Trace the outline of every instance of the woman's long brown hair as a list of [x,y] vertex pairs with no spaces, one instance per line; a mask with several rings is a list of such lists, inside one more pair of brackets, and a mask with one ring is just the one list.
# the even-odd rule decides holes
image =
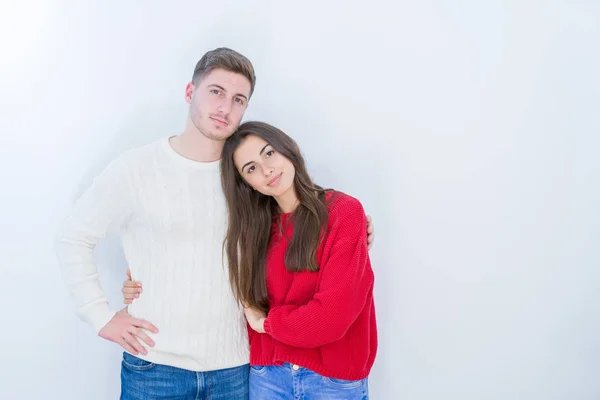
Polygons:
[[234,153],[241,143],[249,136],[256,136],[263,139],[292,163],[295,169],[294,186],[299,204],[290,217],[294,225],[294,232],[285,256],[286,269],[293,272],[306,271],[319,271],[316,256],[322,234],[326,226],[328,214],[325,204],[325,190],[313,184],[306,169],[304,160],[295,141],[280,130],[268,124],[260,122],[246,122],[225,142],[221,163],[221,173],[222,185],[227,204],[229,220],[227,234],[222,247],[228,261],[230,281],[235,298],[243,304],[268,312],[269,306],[266,281],[266,259],[271,233],[273,218],[279,213],[277,203],[273,197],[261,194],[246,183],[237,170],[233,159]]

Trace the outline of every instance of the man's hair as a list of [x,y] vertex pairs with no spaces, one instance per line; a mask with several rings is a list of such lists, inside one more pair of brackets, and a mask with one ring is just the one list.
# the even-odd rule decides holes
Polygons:
[[254,90],[256,79],[253,66],[249,59],[237,52],[229,48],[221,47],[207,52],[197,63],[192,76],[192,82],[196,85],[206,75],[215,69],[221,69],[240,74],[247,78],[251,84],[250,97]]

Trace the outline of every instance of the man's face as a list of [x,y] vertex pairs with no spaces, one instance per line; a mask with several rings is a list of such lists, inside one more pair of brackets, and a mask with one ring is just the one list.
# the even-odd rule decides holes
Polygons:
[[237,129],[245,112],[250,95],[251,85],[248,79],[242,75],[222,69],[216,69],[199,79],[196,86],[190,82],[186,88],[186,100],[190,105],[190,112],[189,117],[198,130],[206,137],[211,140],[224,141]]

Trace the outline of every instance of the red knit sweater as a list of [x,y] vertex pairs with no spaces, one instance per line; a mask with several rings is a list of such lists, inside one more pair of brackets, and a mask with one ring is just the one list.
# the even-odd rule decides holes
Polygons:
[[[286,270],[284,260],[286,249],[293,232],[293,226],[288,213],[275,218],[267,258],[267,285],[270,308],[264,327],[266,333],[260,334],[249,328],[250,346],[250,363],[255,366],[280,365],[287,362],[307,368],[327,377],[350,380],[358,380],[367,377],[373,364],[377,348],[377,333],[373,294],[374,277],[369,258],[367,246],[366,218],[363,208],[358,200],[340,192],[329,192],[326,197],[329,216],[326,233],[317,251],[318,272],[307,272],[293,273]],[[279,233],[279,218],[283,227],[283,234]]]

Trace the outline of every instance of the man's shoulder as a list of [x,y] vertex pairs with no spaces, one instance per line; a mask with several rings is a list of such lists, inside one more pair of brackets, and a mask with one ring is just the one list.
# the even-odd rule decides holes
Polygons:
[[144,145],[134,148],[123,153],[123,154],[133,158],[138,157],[155,157],[163,153],[165,144],[167,142],[167,138],[160,138]]
[[123,152],[115,161],[115,162],[124,166],[134,166],[140,163],[147,165],[147,162],[161,157],[164,153],[164,144],[167,139],[166,138],[162,138],[149,143]]

